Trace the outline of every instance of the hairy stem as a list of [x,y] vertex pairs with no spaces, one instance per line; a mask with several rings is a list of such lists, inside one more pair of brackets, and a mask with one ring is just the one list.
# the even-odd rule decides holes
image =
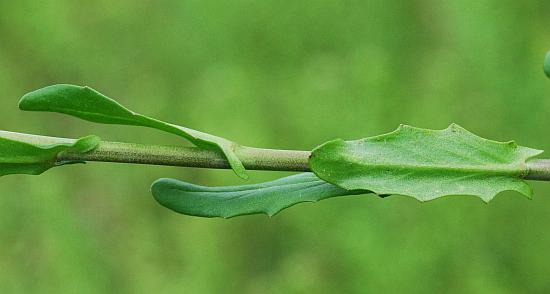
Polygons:
[[[94,150],[84,154],[73,152],[63,152],[58,157],[58,161],[74,160],[145,164],[205,168],[226,169],[230,168],[229,164],[223,154],[194,147],[184,147],[149,145],[129,143],[103,142]],[[236,153],[247,169],[255,170],[289,171],[306,172],[311,171],[308,163],[311,152],[307,151],[280,150],[245,147],[238,147]],[[550,159],[530,160],[527,164],[528,173],[524,178],[530,180],[550,181]]]
[[526,176],[523,178],[530,180],[550,181],[550,159],[535,159],[527,162],[527,166],[528,172]]
[[[144,164],[202,168],[229,169],[230,165],[222,153],[193,147],[186,147],[151,145],[102,141],[96,149],[86,153],[67,151],[60,153],[57,158],[57,162],[76,161],[87,161]],[[235,152],[246,168],[252,170],[290,171],[303,172],[311,171],[309,164],[310,151],[264,149],[241,146],[237,146]],[[526,162],[527,172],[523,178],[529,180],[550,181],[550,159],[536,159]],[[63,142],[74,142],[74,139],[59,138],[0,131],[0,137],[39,144],[53,144]]]
[[[228,169],[230,166],[223,154],[215,151],[207,150],[194,147],[185,147],[150,145],[129,143],[109,142],[104,141],[94,150],[85,154],[67,151],[59,154],[58,161],[93,161],[127,163],[176,166],[203,168]],[[247,169],[254,170],[295,171],[304,172],[310,170],[308,163],[310,151],[300,151],[265,149],[246,147],[237,147],[235,151],[237,155]]]

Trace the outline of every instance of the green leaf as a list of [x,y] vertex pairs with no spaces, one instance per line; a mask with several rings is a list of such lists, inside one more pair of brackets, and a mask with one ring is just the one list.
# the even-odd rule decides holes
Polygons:
[[548,78],[549,77],[550,79],[550,50],[546,55],[544,65],[544,70]]
[[86,153],[96,148],[101,140],[96,136],[89,136],[77,140],[46,137],[22,134],[4,131],[0,131],[0,176],[12,174],[27,174],[38,175],[53,167],[65,164],[77,163],[75,162],[59,162],[56,160],[59,153],[69,150],[73,152],[77,152]]
[[142,115],[131,111],[112,99],[88,87],[61,84],[50,86],[34,91],[23,96],[19,104],[20,110],[55,112],[71,115],[86,120],[97,123],[142,126],[157,129],[183,137],[199,147],[222,152],[226,157],[235,173],[240,177],[246,179],[248,178],[244,166],[234,152],[240,147],[238,144],[222,138],[165,122]]
[[379,194],[399,194],[413,197],[421,201],[425,201],[448,195],[470,195],[477,196],[487,202],[500,192],[510,190],[520,192],[528,197],[532,197],[532,190],[522,178],[527,172],[524,161],[543,152],[541,151],[519,146],[512,142],[503,143],[484,139],[467,131],[455,123],[444,130],[428,130],[401,125],[396,131],[387,134],[354,141],[335,140],[324,144],[313,151],[310,160],[310,165],[315,174],[324,180],[348,190],[359,189],[369,190]]
[[162,205],[176,212],[188,215],[207,217],[220,217],[227,218],[242,215],[262,213],[271,216],[288,207],[301,202],[314,202],[332,197],[368,193],[368,191],[349,191],[338,187],[321,180],[312,173],[303,173],[264,183],[238,186],[218,187],[204,187],[172,179],[160,179],[153,183],[151,190],[155,199]]

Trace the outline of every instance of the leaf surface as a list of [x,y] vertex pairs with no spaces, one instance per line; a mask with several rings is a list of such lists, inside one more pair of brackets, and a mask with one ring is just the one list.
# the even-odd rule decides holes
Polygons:
[[20,110],[54,112],[63,113],[96,123],[141,126],[157,129],[183,137],[199,147],[222,152],[228,160],[235,173],[242,178],[248,178],[244,166],[234,152],[241,146],[226,139],[180,126],[168,123],[133,112],[112,99],[91,88],[72,85],[61,84],[46,87],[29,93],[23,96],[19,104]]
[[545,73],[549,79],[550,77],[550,50],[546,55],[544,65],[544,69]]
[[0,176],[12,174],[28,174],[37,175],[42,173],[53,167],[65,164],[75,163],[77,162],[57,162],[57,155],[62,152],[67,150],[85,153],[94,149],[99,144],[100,140],[97,136],[89,136],[77,140],[46,137],[42,136],[34,136],[4,131],[0,131]]
[[477,196],[488,203],[499,192],[510,190],[520,192],[528,197],[532,197],[532,190],[522,178],[527,172],[525,163],[527,159],[539,155],[542,151],[519,146],[512,142],[498,142],[485,139],[470,133],[455,123],[443,130],[429,130],[402,125],[395,131],[387,134],[354,141],[335,140],[324,144],[314,150],[310,159],[311,168],[321,179],[348,190],[360,189],[369,190],[379,194],[396,194],[410,196],[421,201],[425,201],[448,195],[470,195]]
[[207,217],[220,217],[227,218],[242,215],[262,213],[271,216],[288,207],[301,202],[314,202],[332,197],[368,193],[368,191],[349,191],[328,183],[320,179],[312,173],[303,173],[264,183],[238,186],[216,187],[208,187],[196,185],[172,179],[160,179],[153,183],[151,190],[155,199],[162,205],[176,212],[188,215]]

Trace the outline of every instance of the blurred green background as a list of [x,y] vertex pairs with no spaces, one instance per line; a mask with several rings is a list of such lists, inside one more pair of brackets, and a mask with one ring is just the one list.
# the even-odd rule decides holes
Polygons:
[[[72,83],[92,86],[139,112],[232,139],[248,146],[296,149],[308,149],[333,138],[355,139],[392,131],[400,123],[441,130],[453,121],[484,137],[499,140],[515,139],[521,145],[550,150],[547,128],[550,123],[550,83],[542,72],[543,57],[550,46],[550,2],[546,0],[464,0],[270,1],[66,1],[0,0],[0,129],[66,137],[96,134],[107,140],[165,144],[182,144],[180,139],[150,130],[130,127],[97,125],[56,114],[25,113],[17,110],[17,101],[24,93],[54,83]],[[54,169],[41,176],[7,176],[0,180],[0,293],[353,293],[550,293],[550,183],[533,183],[535,199],[530,201],[516,193],[503,193],[487,206],[474,197],[453,197],[422,204],[410,198],[399,196],[381,199],[371,195],[331,199],[319,203],[294,206],[272,218],[260,215],[224,220],[181,216],[159,206],[149,193],[149,184],[159,177],[171,177],[206,185],[228,185],[244,183],[229,171],[93,163]],[[251,182],[270,180],[289,173],[251,172]]]

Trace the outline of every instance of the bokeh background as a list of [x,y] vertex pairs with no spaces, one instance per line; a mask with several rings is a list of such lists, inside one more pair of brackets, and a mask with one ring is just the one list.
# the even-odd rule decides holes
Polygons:
[[[521,145],[550,150],[550,82],[542,72],[543,57],[550,46],[550,1],[542,0],[389,1],[385,0],[349,1],[244,0],[230,1],[68,1],[0,0],[0,129],[66,137],[96,134],[107,140],[163,144],[185,144],[178,138],[150,130],[130,127],[97,125],[56,114],[26,113],[17,110],[17,101],[24,93],[54,83],[72,83],[92,86],[139,112],[232,139],[249,146],[308,150],[333,138],[355,139],[392,131],[401,123],[441,130],[453,121],[484,137],[499,140],[515,139]],[[382,199],[370,195],[329,199],[316,204],[299,204],[271,218],[259,215],[228,219],[204,219],[178,215],[156,204],[149,192],[149,184],[159,177],[171,177],[206,185],[231,185],[244,183],[228,171],[95,163],[54,169],[41,176],[7,176],[0,179],[0,293],[341,293],[550,293],[550,183],[533,183],[535,198],[531,201],[515,193],[503,193],[488,205],[473,197],[453,197],[422,204],[410,198],[398,196]],[[252,183],[276,178],[289,173],[251,172]]]

